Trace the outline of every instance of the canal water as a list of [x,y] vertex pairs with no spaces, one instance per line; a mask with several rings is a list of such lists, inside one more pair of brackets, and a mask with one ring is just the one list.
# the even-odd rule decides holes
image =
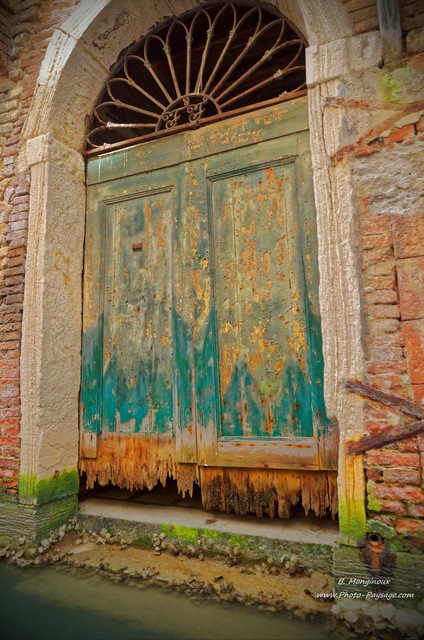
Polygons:
[[137,588],[115,583],[99,576],[73,573],[69,570],[52,567],[18,569],[0,563],[0,640],[240,640],[332,640],[337,640],[327,629],[324,621],[291,618],[287,613],[269,613],[231,603],[219,603],[206,598],[200,601],[192,599],[187,595],[157,587]]

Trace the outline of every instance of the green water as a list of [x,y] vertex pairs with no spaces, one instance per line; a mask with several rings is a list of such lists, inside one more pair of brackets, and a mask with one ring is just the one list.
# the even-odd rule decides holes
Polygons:
[[221,603],[205,599],[195,601],[186,595],[157,587],[136,588],[114,583],[102,577],[77,574],[51,567],[32,569],[18,569],[2,564],[0,568],[0,640],[199,640],[332,640],[324,622],[300,620],[281,613],[272,614],[235,604]]

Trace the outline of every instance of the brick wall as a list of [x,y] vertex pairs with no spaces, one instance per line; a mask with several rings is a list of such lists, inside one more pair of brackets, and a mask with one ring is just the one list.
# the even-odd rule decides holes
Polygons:
[[[361,238],[364,297],[367,319],[367,333],[366,337],[368,381],[376,387],[419,402],[424,401],[424,210],[418,199],[406,208],[406,212],[377,214],[378,204],[362,197],[359,202],[361,220]],[[388,534],[407,536],[424,534],[424,481],[423,470],[424,436],[390,444],[381,449],[368,452],[364,458],[368,483],[368,505],[370,518],[388,525]],[[401,148],[408,149],[411,158],[417,158],[416,179],[420,180],[419,156],[424,138],[424,116],[416,123],[393,129],[389,136],[374,141],[362,153],[381,155],[381,165],[391,173],[390,156],[395,152],[400,158]],[[366,408],[368,434],[374,434],[405,421],[401,413],[369,402]]]
[[[377,0],[342,0],[353,24],[354,33],[357,34],[368,32],[378,29],[378,19]],[[402,28],[404,35],[413,29],[424,26],[424,3],[420,0],[399,0],[400,13]]]

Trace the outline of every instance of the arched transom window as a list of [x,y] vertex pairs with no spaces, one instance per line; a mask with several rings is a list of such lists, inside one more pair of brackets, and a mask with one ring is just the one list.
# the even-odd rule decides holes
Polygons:
[[88,149],[138,142],[186,128],[198,126],[276,101],[294,97],[305,90],[305,40],[292,24],[271,8],[239,2],[225,3],[207,5],[185,14],[153,29],[131,48],[117,64],[103,90],[93,112],[87,137]]

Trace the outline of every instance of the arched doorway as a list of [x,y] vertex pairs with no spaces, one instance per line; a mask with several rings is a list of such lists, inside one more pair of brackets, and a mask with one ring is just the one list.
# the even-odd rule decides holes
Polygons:
[[291,505],[301,499],[306,512],[311,508],[319,515],[336,510],[337,433],[325,413],[319,312],[317,296],[318,278],[315,220],[308,141],[303,38],[284,18],[258,5],[239,3],[214,4],[168,22],[143,38],[118,65],[99,99],[88,136],[89,145],[108,151],[88,160],[88,206],[85,273],[86,288],[82,391],[83,423],[80,469],[88,474],[88,486],[97,481],[129,488],[150,488],[170,476],[176,479],[180,490],[191,492],[194,482],[199,482],[205,507],[288,517]]

